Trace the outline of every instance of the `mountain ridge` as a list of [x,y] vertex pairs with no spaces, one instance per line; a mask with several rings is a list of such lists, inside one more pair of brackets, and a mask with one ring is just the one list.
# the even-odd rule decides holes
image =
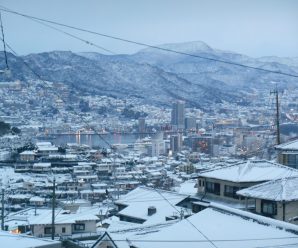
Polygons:
[[[137,96],[146,103],[155,104],[169,105],[172,100],[179,99],[186,100],[187,104],[199,107],[208,106],[213,103],[225,102],[243,102],[243,92],[249,92],[253,89],[268,90],[271,86],[271,81],[283,81],[285,87],[293,84],[295,80],[277,74],[260,72],[255,70],[228,65],[220,62],[206,60],[158,50],[151,52],[153,48],[148,48],[131,55],[105,55],[100,53],[90,52],[75,53],[68,51],[58,51],[38,53],[19,57],[9,54],[9,64],[12,71],[13,79],[27,80],[36,79],[35,75],[23,64],[22,59],[45,80],[65,83],[84,91],[89,91],[100,95],[108,94],[115,97],[124,98],[131,95]],[[163,47],[174,47],[208,57],[223,60],[230,60],[239,63],[292,73],[298,73],[298,67],[295,66],[296,60],[275,57],[263,58],[253,58],[241,54],[214,49],[203,42],[197,41],[185,43],[160,45]],[[0,62],[0,68],[5,68],[4,58]],[[7,81],[4,75],[0,75],[0,79]],[[0,57],[4,57],[1,52]]]

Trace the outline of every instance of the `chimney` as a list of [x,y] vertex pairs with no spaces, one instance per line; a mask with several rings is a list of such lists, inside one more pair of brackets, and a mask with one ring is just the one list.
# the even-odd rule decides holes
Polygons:
[[157,209],[156,211],[156,207],[152,206],[151,206],[149,207],[148,208],[148,216],[151,216],[156,213]]

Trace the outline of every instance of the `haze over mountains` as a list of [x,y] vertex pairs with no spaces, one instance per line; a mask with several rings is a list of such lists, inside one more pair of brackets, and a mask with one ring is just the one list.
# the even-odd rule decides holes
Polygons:
[[[8,62],[12,73],[11,79],[2,73],[0,81],[38,79],[23,62],[24,61],[45,80],[65,83],[82,90],[97,94],[106,95],[122,98],[129,96],[135,96],[151,104],[158,104],[169,105],[172,99],[185,99],[188,105],[202,107],[211,103],[225,101],[245,104],[241,98],[247,92],[251,92],[256,89],[272,89],[272,81],[280,82],[280,86],[288,87],[297,82],[297,79],[272,73],[268,73],[208,60],[172,53],[151,48],[147,48],[131,55],[105,55],[93,52],[79,53],[74,53],[67,51],[57,51],[35,54],[19,57],[9,54]],[[213,49],[203,42],[192,42],[161,45],[160,47],[210,58],[214,58],[277,71],[298,75],[298,58],[287,58],[271,57],[253,58],[232,52]],[[0,69],[5,68],[3,53],[1,53]]]

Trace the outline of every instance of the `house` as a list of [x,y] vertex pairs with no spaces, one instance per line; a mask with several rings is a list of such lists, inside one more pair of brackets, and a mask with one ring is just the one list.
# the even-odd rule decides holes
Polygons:
[[30,172],[32,169],[32,165],[33,167],[32,162],[31,164],[28,160],[28,162],[19,162],[15,163],[14,170],[17,173],[23,173]]
[[298,177],[289,177],[271,181],[244,189],[236,192],[241,196],[253,199],[255,200],[255,212],[259,214],[280,220],[293,223],[298,225]]
[[224,202],[229,205],[238,208],[245,208],[247,204],[253,204],[255,201],[247,202],[243,196],[235,194],[237,191],[246,188],[268,181],[290,176],[298,176],[298,170],[276,163],[264,160],[252,160],[229,165],[209,170],[198,175],[198,197],[207,201]]
[[33,248],[31,247],[38,248],[60,248],[62,247],[61,242],[47,239],[42,239],[26,235],[15,234],[9,233],[11,232],[0,231],[0,241],[1,247],[6,248]]
[[33,195],[21,194],[12,194],[7,196],[8,199],[11,204],[29,204],[30,199],[32,196]]
[[47,173],[51,171],[51,163],[40,162],[38,163],[34,163],[32,168],[32,172],[37,173]]
[[298,168],[298,140],[294,140],[286,143],[275,146],[275,149],[277,150],[278,156],[277,154],[277,159],[278,163],[294,168]]
[[35,151],[24,151],[19,154],[21,162],[22,161],[34,161],[35,159]]
[[45,203],[45,198],[42,198],[38,196],[35,196],[31,197],[29,201],[31,206],[40,206],[38,207],[44,206],[46,202]]
[[[70,236],[76,234],[92,233],[96,233],[96,223],[100,219],[96,216],[99,210],[98,208],[84,207],[80,207],[74,212],[69,211],[71,210],[57,209],[55,211],[55,236]],[[31,209],[18,213],[15,213],[13,217],[16,219],[26,217],[26,221],[22,224],[17,225],[19,230],[31,230],[32,234],[36,237],[50,237],[52,232],[52,211],[49,209],[44,209],[38,208],[37,210]]]
[[180,214],[172,208],[174,206],[185,209],[185,214],[187,214],[186,208],[191,206],[183,201],[189,196],[180,194],[173,192],[141,186],[140,186],[122,197],[121,199],[116,201],[115,204],[118,211],[117,215],[121,221],[130,222],[138,224],[147,224],[152,223],[163,222],[170,218],[180,218]]
[[50,154],[54,154],[58,152],[58,147],[54,146],[51,142],[38,142],[36,143],[37,149],[37,155],[40,156],[49,156]]
[[190,248],[215,248],[213,247],[228,248],[279,247],[280,248],[297,247],[298,231],[298,227],[295,225],[272,219],[255,214],[217,204],[211,204],[208,208],[186,219],[169,221],[165,223],[161,223],[134,227],[127,227],[122,229],[107,231],[95,242],[91,248],[130,248],[134,247],[143,248],[180,248],[184,246]]

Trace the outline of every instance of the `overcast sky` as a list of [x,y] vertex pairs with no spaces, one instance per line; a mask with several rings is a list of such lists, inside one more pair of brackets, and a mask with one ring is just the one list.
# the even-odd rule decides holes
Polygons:
[[[165,0],[21,0],[0,0],[1,5],[16,11],[35,16],[108,34],[155,45],[166,43],[193,41],[200,40],[215,48],[233,51],[256,57],[272,55],[293,57],[298,55],[298,0]],[[55,50],[88,51],[102,51],[66,36],[25,18],[2,12],[2,16],[7,42],[20,54],[24,54]],[[132,53],[142,48],[142,47],[91,35],[67,30],[69,32],[118,53]]]

